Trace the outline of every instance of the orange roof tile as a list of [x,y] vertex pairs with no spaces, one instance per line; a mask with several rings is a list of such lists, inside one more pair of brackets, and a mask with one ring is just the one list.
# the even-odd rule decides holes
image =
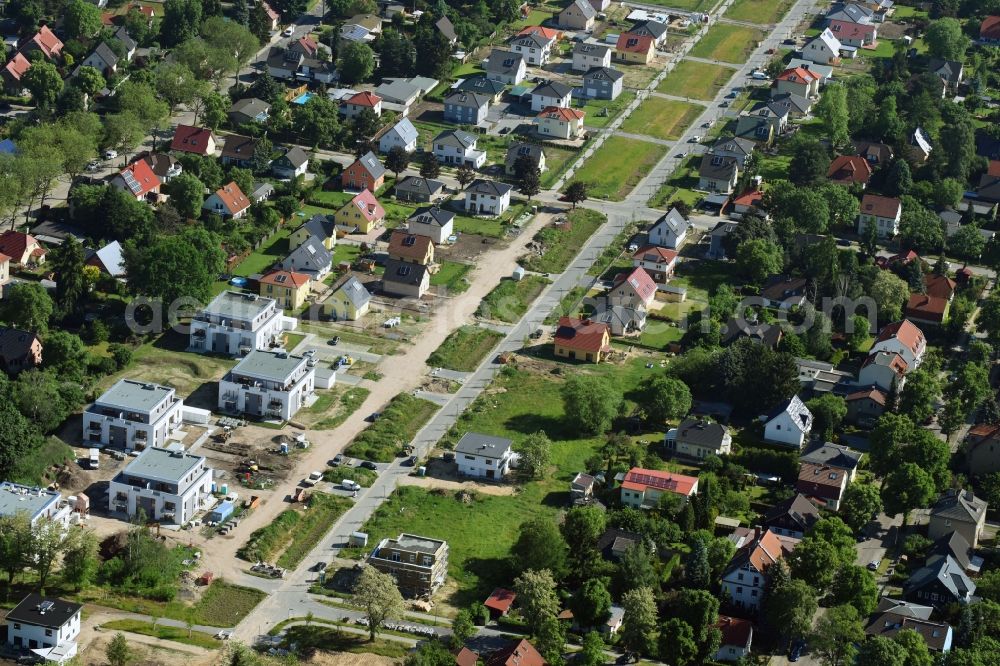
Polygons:
[[631,257],[635,260],[660,263],[671,263],[677,259],[678,253],[674,250],[662,247],[654,246],[647,246],[634,253]]
[[58,56],[63,48],[63,44],[47,26],[43,25],[31,39],[47,57],[52,58]]
[[923,332],[914,324],[908,320],[904,320],[886,325],[880,332],[876,340],[876,344],[886,341],[893,338],[897,339],[913,353],[916,354],[919,349],[924,343],[925,338]]
[[858,156],[841,155],[832,161],[828,169],[827,178],[839,183],[868,183],[872,174],[872,169],[870,164],[864,157]]
[[801,67],[785,69],[776,79],[782,81],[809,83],[821,78],[818,74]]
[[356,93],[356,94],[346,99],[344,103],[356,106],[374,108],[382,101],[379,96],[367,91]]
[[987,16],[982,22],[980,26],[980,38],[987,39],[996,40],[1000,39],[1000,16]]
[[171,143],[170,149],[185,152],[193,153],[201,155],[206,155],[209,149],[210,139],[214,140],[214,135],[210,129],[200,127],[185,125],[178,125]]
[[291,286],[297,288],[310,283],[310,277],[305,274],[284,270],[274,270],[262,276],[258,281],[262,284],[268,284],[280,286]]
[[639,35],[626,32],[619,35],[616,46],[616,50],[620,52],[643,53],[647,53],[654,47],[654,40],[652,36],[646,35]]
[[633,467],[626,475],[622,483],[622,487],[635,490],[645,490],[649,488],[666,491],[685,496],[690,496],[697,486],[698,478],[676,474],[670,472]]
[[540,26],[529,26],[522,29],[517,35],[520,36],[531,34],[539,35],[549,40],[558,39],[561,34],[559,30]]
[[250,202],[236,183],[233,181],[214,192],[221,199],[223,204],[230,214],[234,215],[246,209],[250,206]]
[[427,236],[412,234],[402,230],[397,230],[392,232],[387,252],[391,256],[399,256],[410,259],[421,260],[426,257],[430,247],[433,245],[431,238]]
[[496,610],[502,613],[506,613],[510,608],[516,598],[516,594],[512,591],[504,588],[495,588],[489,597],[484,601],[484,605],[488,608]]
[[585,117],[585,112],[579,110],[561,107],[550,106],[545,108],[539,113],[538,118],[542,118],[557,119],[562,121],[569,122],[576,120],[581,120]]
[[560,317],[555,335],[555,343],[568,348],[582,351],[597,352],[606,350],[605,341],[610,334],[608,326],[602,323],[568,317]]
[[141,197],[158,188],[161,184],[160,180],[152,170],[148,163],[143,159],[138,159],[120,171],[119,174],[124,181],[129,191],[136,197]]
[[27,58],[18,51],[4,66],[5,71],[16,81],[19,81],[30,68],[31,64]]
[[876,388],[873,388],[865,390],[857,391],[850,394],[844,399],[849,402],[862,399],[869,399],[880,405],[885,406],[886,400],[886,396],[884,392]]

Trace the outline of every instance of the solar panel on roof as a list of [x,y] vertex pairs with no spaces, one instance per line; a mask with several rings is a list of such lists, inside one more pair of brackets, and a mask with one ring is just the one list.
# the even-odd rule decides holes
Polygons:
[[129,170],[124,170],[121,175],[127,186],[131,190],[133,194],[138,194],[141,190],[141,186],[135,179],[133,173]]

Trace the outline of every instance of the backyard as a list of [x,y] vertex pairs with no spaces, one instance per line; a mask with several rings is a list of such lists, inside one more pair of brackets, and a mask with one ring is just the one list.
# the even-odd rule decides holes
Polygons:
[[431,286],[437,286],[446,288],[447,292],[454,294],[460,293],[466,290],[470,286],[465,276],[473,269],[472,265],[464,263],[460,263],[446,260],[440,263],[438,271],[431,276],[430,282]]
[[177,394],[185,397],[186,402],[191,394],[208,383],[218,380],[236,364],[231,358],[214,355],[185,352],[188,345],[188,336],[169,330],[158,338],[139,347],[133,354],[133,362],[124,370],[101,381],[99,386],[100,390],[105,390],[121,378],[132,378],[144,381],[155,378],[157,382],[169,385],[176,389]]
[[535,275],[528,275],[519,281],[512,278],[505,278],[488,294],[483,298],[476,313],[479,317],[513,323],[519,320],[550,281],[543,277]]
[[724,16],[734,20],[746,21],[758,24],[772,24],[778,22],[793,4],[793,0],[735,0]]
[[689,60],[681,60],[673,70],[665,77],[656,90],[661,93],[709,101],[714,99],[718,93],[728,82],[736,70],[729,67]]
[[432,354],[428,357],[427,364],[434,367],[439,367],[462,372],[472,372],[504,336],[500,333],[484,327],[465,325],[452,332]]
[[630,91],[624,91],[614,100],[588,99],[586,103],[581,109],[585,112],[586,116],[584,121],[586,126],[590,127],[601,128],[605,127],[625,109],[635,99],[635,93]]
[[687,157],[681,165],[677,167],[670,177],[648,201],[648,205],[653,208],[665,208],[672,202],[678,199],[693,207],[702,199],[703,194],[694,190],[699,184],[698,167],[702,157],[695,155]]
[[611,136],[574,176],[574,180],[588,183],[588,195],[593,198],[622,201],[627,195],[664,155],[667,149],[661,145],[645,141],[617,136]]
[[282,260],[290,251],[288,237],[297,225],[293,220],[293,223],[285,226],[265,241],[262,247],[250,253],[233,271],[234,275],[246,277],[255,274],[263,273],[276,262]]
[[703,106],[675,100],[671,100],[650,96],[640,104],[636,110],[622,123],[621,128],[623,132],[646,135],[665,140],[674,140],[680,137],[690,124],[705,110]]
[[747,57],[764,37],[764,31],[759,29],[744,26],[720,23],[713,26],[697,43],[690,52],[691,56],[704,58],[729,63],[744,63]]

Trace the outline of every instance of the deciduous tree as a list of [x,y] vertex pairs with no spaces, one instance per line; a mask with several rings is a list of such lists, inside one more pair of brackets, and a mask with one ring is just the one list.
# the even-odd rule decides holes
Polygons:
[[935,495],[936,489],[933,478],[915,463],[907,462],[898,466],[887,475],[882,487],[882,497],[886,513],[890,515],[903,514],[904,525],[907,521],[910,513],[913,509],[927,506]]
[[564,384],[561,391],[565,415],[569,422],[576,424],[584,432],[595,434],[606,432],[609,428],[613,418],[617,415],[622,399],[620,392],[604,377],[586,374],[574,374]]
[[812,651],[819,656],[824,666],[842,666],[853,663],[857,652],[855,645],[863,640],[865,636],[857,609],[849,605],[841,605],[828,609],[818,620],[811,639]]
[[403,599],[392,576],[379,571],[374,567],[369,566],[363,568],[356,582],[353,590],[355,599],[362,607],[368,620],[369,640],[374,642],[379,629],[385,621],[391,618],[401,617],[404,609]]
[[621,632],[622,642],[629,650],[641,654],[651,654],[653,645],[653,633],[656,627],[657,616],[655,600],[651,589],[644,587],[629,590],[622,598],[623,616]]
[[560,603],[556,593],[556,583],[550,571],[546,569],[538,570],[529,569],[521,574],[515,581],[515,588],[524,619],[531,632],[537,634],[547,618],[555,619],[560,609]]

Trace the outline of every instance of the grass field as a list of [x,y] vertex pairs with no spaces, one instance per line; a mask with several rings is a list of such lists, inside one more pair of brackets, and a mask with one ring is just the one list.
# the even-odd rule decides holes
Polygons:
[[194,624],[221,627],[234,627],[267,595],[263,592],[256,589],[234,585],[221,580],[216,580],[209,587],[198,602],[192,607],[190,619]]
[[168,331],[158,338],[137,348],[133,355],[133,361],[127,368],[120,372],[105,378],[100,382],[99,389],[105,390],[121,378],[130,378],[147,381],[154,377],[157,382],[173,386],[179,395],[188,396],[211,381],[217,380],[236,364],[233,360],[220,356],[186,352],[188,337],[172,330]]
[[287,256],[289,249],[288,238],[297,223],[284,227],[267,240],[263,246],[249,255],[233,270],[233,274],[239,276],[247,276],[263,272],[276,262]]
[[740,63],[745,61],[747,55],[753,51],[764,36],[764,32],[758,29],[728,24],[716,24],[697,43],[690,52],[691,56],[704,58],[731,63]]
[[318,540],[330,527],[353,503],[348,499],[315,492],[310,495],[308,510],[290,509],[283,512],[270,524],[253,532],[238,552],[238,556],[247,561],[260,561],[277,562],[279,567],[294,568],[315,545]]
[[552,146],[545,146],[544,151],[546,162],[546,169],[542,174],[540,181],[542,188],[548,188],[557,181],[559,177],[570,162],[579,156],[580,151],[572,149]]
[[220,648],[220,642],[211,635],[197,631],[189,632],[187,628],[181,627],[166,626],[161,624],[154,627],[152,623],[139,620],[125,619],[105,622],[100,626],[106,630],[119,631],[149,636],[212,650]]
[[726,17],[735,20],[746,21],[758,24],[770,24],[778,22],[793,4],[793,0],[735,0],[726,13]]
[[[568,501],[568,483],[603,442],[603,436],[582,436],[578,427],[565,418],[560,392],[564,380],[551,372],[515,370],[498,378],[494,385],[505,392],[501,395],[483,395],[467,409],[446,439],[452,444],[464,433],[470,431],[506,437],[518,442],[533,432],[544,430],[552,440],[552,460],[555,470],[543,479],[523,485],[521,491],[511,496],[474,495],[472,503],[459,502],[454,493],[401,486],[377,511],[363,529],[373,541],[404,531],[447,540],[449,544],[449,575],[458,585],[458,595],[449,602],[462,607],[474,600],[481,600],[493,587],[510,581],[506,557],[521,523],[539,516],[555,517]],[[626,396],[650,371],[644,368],[645,359],[635,359],[624,365],[572,366],[572,372],[605,373]],[[556,365],[566,373],[567,366]]]
[[566,269],[592,234],[607,220],[606,216],[598,212],[585,209],[576,209],[567,214],[567,224],[559,226],[550,225],[540,230],[533,239],[544,247],[544,251],[541,255],[533,253],[522,258],[520,262],[526,269],[544,273],[560,273]]
[[[344,632],[333,626],[329,626],[324,623],[315,623],[308,626],[300,625],[287,626],[286,635],[286,642],[289,646],[294,645],[298,653],[303,655],[308,654],[314,649],[332,654],[342,653],[373,654],[399,661],[409,653],[409,646],[397,641],[378,639],[374,642],[369,642],[367,635],[363,635]],[[365,658],[357,661],[370,663],[370,659]]]
[[358,409],[370,393],[369,389],[358,387],[347,387],[338,383],[331,389],[321,394],[314,404],[298,413],[295,420],[318,430],[336,428]]
[[519,281],[509,278],[505,278],[488,294],[483,298],[476,313],[479,317],[513,323],[520,319],[545,287],[551,281],[543,277],[534,275],[528,275]]
[[466,290],[469,285],[465,277],[473,268],[471,265],[449,261],[442,261],[438,272],[431,276],[430,282],[431,286],[445,286],[450,293],[460,293]]
[[[630,91],[624,91],[614,100],[610,100],[588,99],[586,103],[582,108],[586,115],[584,122],[586,126],[600,128],[607,126],[616,117],[635,99],[635,93]],[[607,108],[607,115],[600,114]]]
[[380,417],[367,428],[357,435],[344,452],[347,456],[379,462],[389,462],[402,453],[402,447],[408,444],[416,434],[439,408],[437,404],[414,397],[408,393],[401,393],[396,396],[384,407]]
[[709,10],[717,4],[719,0],[646,0],[645,4],[654,5],[696,12]]
[[462,326],[451,333],[433,353],[428,357],[427,364],[434,367],[440,367],[463,372],[472,372],[482,360],[496,345],[504,336],[500,333],[486,328],[475,326]]
[[667,150],[664,146],[644,141],[616,136],[611,136],[574,176],[573,180],[581,181],[588,184],[588,196],[598,199],[602,198],[620,202],[663,156]]
[[666,140],[676,140],[698,116],[704,111],[705,107],[700,105],[649,96],[622,124],[620,129],[624,132],[645,135]]
[[736,70],[722,65],[716,65],[688,60],[681,60],[678,64],[664,79],[659,85],[656,90],[661,93],[709,101],[714,100],[718,92],[725,86]]

